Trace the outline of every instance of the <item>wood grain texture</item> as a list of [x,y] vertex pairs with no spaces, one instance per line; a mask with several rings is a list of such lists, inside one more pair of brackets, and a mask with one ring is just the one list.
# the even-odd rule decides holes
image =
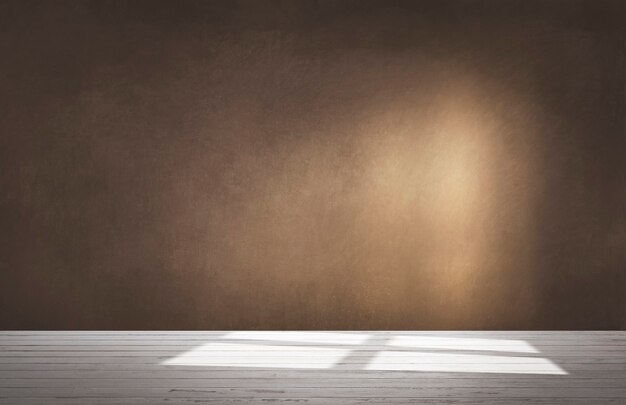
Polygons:
[[[299,403],[311,405],[386,404],[532,405],[565,404],[584,405],[620,405],[626,402],[626,332],[456,332],[364,331],[354,332],[369,337],[363,344],[348,345],[306,342],[307,334],[299,341],[235,340],[228,331],[215,332],[81,332],[77,331],[49,332],[10,331],[0,333],[0,404],[24,405],[49,404],[180,404],[193,403],[230,404]],[[425,352],[425,348],[394,348],[384,344],[398,335],[418,341],[422,337],[446,339],[457,342],[455,349],[434,349],[425,353],[476,354],[491,356],[517,356],[521,365],[538,358],[549,359],[568,374],[550,375],[506,373],[454,372],[378,371],[365,369],[374,352],[400,350],[407,355]],[[290,369],[276,368],[267,363],[259,367],[166,365],[165,361],[209,344],[224,342],[241,345],[241,352],[209,351],[209,359],[220,361],[231,356],[240,357],[250,345],[313,348],[351,348],[354,352],[327,369],[310,370],[298,367],[316,361],[300,357]],[[515,353],[502,350],[513,343],[524,342],[533,349],[532,353]],[[165,351],[154,353],[154,339],[160,336],[170,339]],[[500,349],[496,346],[475,347],[480,340],[500,342]],[[254,349],[249,356],[265,357],[268,353]],[[129,341],[133,343],[130,350],[122,349]],[[335,332],[321,332],[332,336]],[[342,331],[342,335],[353,333]]]

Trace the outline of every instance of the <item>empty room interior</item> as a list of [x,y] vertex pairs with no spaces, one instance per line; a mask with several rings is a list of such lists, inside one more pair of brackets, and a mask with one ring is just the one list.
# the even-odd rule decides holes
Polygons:
[[0,0],[0,405],[189,404],[424,405],[626,405],[626,0]]

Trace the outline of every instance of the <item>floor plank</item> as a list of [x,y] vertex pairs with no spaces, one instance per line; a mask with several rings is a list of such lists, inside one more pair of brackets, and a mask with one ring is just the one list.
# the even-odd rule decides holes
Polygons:
[[230,404],[292,403],[336,405],[357,404],[436,404],[483,405],[556,404],[593,405],[626,404],[626,332],[614,331],[539,332],[535,331],[353,331],[301,332],[183,331],[0,331],[0,404],[182,404],[197,403]]

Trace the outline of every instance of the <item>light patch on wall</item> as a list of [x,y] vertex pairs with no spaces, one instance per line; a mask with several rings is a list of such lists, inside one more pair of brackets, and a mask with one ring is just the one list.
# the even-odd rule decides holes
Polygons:
[[[393,267],[397,248],[406,243],[407,254],[414,271],[420,273],[422,282],[432,282],[431,291],[439,291],[453,309],[446,312],[452,316],[465,312],[480,312],[471,286],[485,271],[490,242],[488,223],[494,215],[490,210],[495,186],[492,181],[496,168],[495,159],[497,153],[493,140],[498,122],[490,113],[490,105],[485,104],[474,81],[458,79],[445,85],[430,107],[412,111],[405,99],[396,106],[385,106],[389,112],[383,113],[365,140],[371,160],[366,173],[368,180],[363,190],[364,200],[369,202],[372,214],[368,219],[365,232],[378,235],[382,229],[389,234],[389,247],[382,245],[381,250],[389,250],[389,255],[379,265]],[[406,269],[410,265],[405,262],[400,265]],[[405,240],[392,240],[401,235]]]
[[[531,115],[516,92],[473,73],[448,67],[421,80],[409,73],[401,82],[412,90],[402,91],[392,88],[388,97],[372,97],[352,114],[317,127],[315,122],[280,129],[298,136],[266,136],[269,140],[228,145],[231,156],[220,150],[199,153],[185,173],[175,177],[190,180],[183,189],[192,194],[172,206],[186,205],[185,226],[171,226],[176,229],[197,229],[197,233],[176,240],[205,240],[197,245],[207,247],[203,263],[211,264],[206,285],[219,285],[227,299],[216,299],[210,305],[235,309],[247,323],[258,328],[285,328],[314,323],[317,327],[333,329],[348,322],[367,322],[373,330],[423,324],[433,328],[454,324],[461,328],[479,328],[495,320],[506,320],[513,311],[532,317],[532,272],[519,270],[532,267],[532,230],[535,168],[531,128],[525,118]],[[219,193],[203,185],[205,164],[208,172],[219,169]],[[272,128],[275,123],[266,116],[252,116]],[[514,117],[507,122],[505,109],[514,110]],[[192,296],[204,297],[201,284]],[[194,255],[181,254],[178,263]],[[285,305],[295,308],[293,319]],[[525,305],[506,305],[522,301]]]

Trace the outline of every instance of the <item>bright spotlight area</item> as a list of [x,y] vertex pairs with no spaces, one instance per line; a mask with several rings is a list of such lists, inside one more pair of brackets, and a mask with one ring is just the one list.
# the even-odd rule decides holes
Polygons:
[[[525,340],[427,336],[399,334],[387,334],[372,340],[373,334],[357,333],[274,331],[234,331],[222,335],[210,342],[163,362],[164,365],[242,368],[337,369],[349,370],[472,373],[535,374],[567,375],[566,371],[548,359],[529,355],[540,352]],[[525,354],[516,356],[509,355],[516,352]],[[485,351],[481,355],[475,351]]]
[[347,349],[293,346],[282,346],[245,344],[215,343],[208,343],[166,361],[162,364],[170,365],[191,366],[239,367],[310,369],[327,369],[333,366],[351,351]]
[[278,331],[236,331],[228,333],[223,337],[227,339],[248,340],[260,340],[280,342],[298,342],[309,343],[349,345],[355,345],[364,343],[370,336],[366,334],[353,333],[319,332]]
[[411,371],[434,372],[479,373],[526,374],[541,374],[562,375],[569,374],[550,361],[544,358],[489,355],[475,355],[409,352],[403,351],[382,351],[367,365],[366,370],[385,371]]
[[474,351],[489,351],[508,352],[531,353],[538,353],[537,349],[525,341],[521,340],[492,339],[480,338],[433,337],[433,336],[394,336],[387,345],[391,346],[431,349],[463,350]]

